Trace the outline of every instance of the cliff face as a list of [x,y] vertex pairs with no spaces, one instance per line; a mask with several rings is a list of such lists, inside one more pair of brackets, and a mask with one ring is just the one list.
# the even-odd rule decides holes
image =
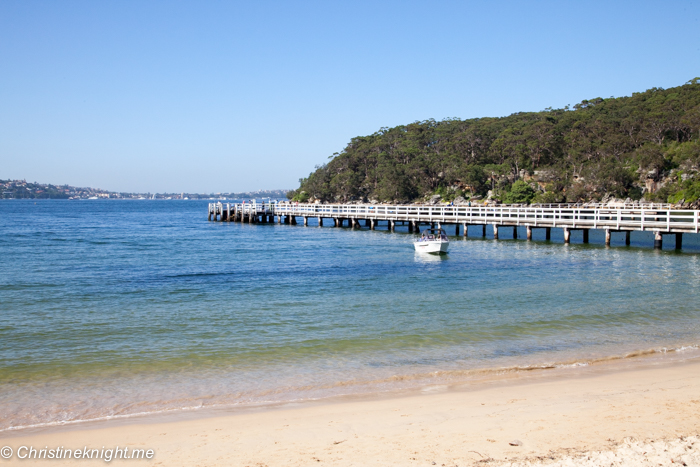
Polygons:
[[435,195],[449,201],[461,196],[466,199],[488,197],[506,202],[565,202],[597,201],[610,197],[693,203],[700,197],[700,79],[696,78],[682,86],[668,89],[654,88],[628,97],[585,100],[571,109],[547,109],[541,112],[519,113],[500,118],[429,120],[391,128],[383,128],[371,135],[353,138],[342,152],[301,181],[300,187],[287,196],[298,200],[314,200],[346,202],[371,200],[394,202],[425,200]]

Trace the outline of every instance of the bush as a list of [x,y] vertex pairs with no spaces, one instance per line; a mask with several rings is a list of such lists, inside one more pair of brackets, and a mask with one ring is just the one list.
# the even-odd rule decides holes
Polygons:
[[548,191],[544,193],[539,193],[533,198],[533,202],[537,203],[548,204],[553,204],[560,203],[564,202],[566,198],[564,194],[560,192],[556,191]]
[[292,201],[303,203],[307,202],[310,198],[309,194],[305,191],[300,191],[293,196],[291,200]]
[[521,180],[517,180],[511,187],[511,188],[503,197],[503,202],[507,204],[528,204],[535,198],[535,190],[527,183]]
[[684,200],[689,203],[692,203],[700,198],[700,181],[687,180],[687,181],[681,183],[681,189],[668,197],[668,202],[674,204]]

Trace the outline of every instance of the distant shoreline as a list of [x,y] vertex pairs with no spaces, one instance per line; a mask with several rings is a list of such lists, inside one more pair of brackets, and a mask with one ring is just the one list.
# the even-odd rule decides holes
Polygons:
[[46,184],[21,180],[6,180],[0,179],[0,199],[89,199],[93,198],[104,199],[153,199],[198,199],[202,200],[219,199],[286,198],[286,194],[291,190],[282,189],[260,190],[249,192],[218,192],[214,193],[168,192],[157,193],[147,192],[120,192],[104,190],[100,188],[84,187],[78,187],[67,185]]

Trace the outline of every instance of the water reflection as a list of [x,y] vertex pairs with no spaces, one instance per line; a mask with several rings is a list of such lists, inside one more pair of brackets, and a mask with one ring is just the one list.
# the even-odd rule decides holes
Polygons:
[[443,261],[449,259],[449,254],[440,254],[424,253],[414,252],[414,261],[417,263],[435,263]]

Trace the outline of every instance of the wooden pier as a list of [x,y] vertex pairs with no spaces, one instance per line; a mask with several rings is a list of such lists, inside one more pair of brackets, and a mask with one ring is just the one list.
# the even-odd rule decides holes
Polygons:
[[517,238],[519,226],[526,227],[526,239],[532,240],[532,229],[545,229],[545,239],[550,240],[552,228],[562,228],[565,243],[570,243],[571,231],[582,230],[583,242],[588,243],[590,229],[605,230],[605,244],[610,245],[612,233],[625,233],[626,245],[630,245],[630,231],[649,231],[654,233],[654,248],[662,248],[664,235],[675,235],[675,245],[678,250],[682,247],[682,234],[687,233],[699,233],[699,211],[675,209],[661,206],[643,205],[632,207],[615,208],[600,206],[549,205],[545,207],[535,206],[459,206],[437,205],[376,205],[354,204],[304,204],[284,203],[251,203],[247,204],[209,203],[209,220],[231,222],[297,224],[299,217],[306,227],[310,218],[317,218],[319,227],[323,227],[325,219],[335,227],[347,226],[353,228],[365,226],[373,230],[382,222],[389,230],[394,231],[397,225],[406,225],[409,232],[419,232],[421,224],[443,228],[450,234],[467,236],[469,226],[481,226],[481,236],[486,236],[486,226],[491,225],[494,239],[505,238],[506,230],[511,238]]

